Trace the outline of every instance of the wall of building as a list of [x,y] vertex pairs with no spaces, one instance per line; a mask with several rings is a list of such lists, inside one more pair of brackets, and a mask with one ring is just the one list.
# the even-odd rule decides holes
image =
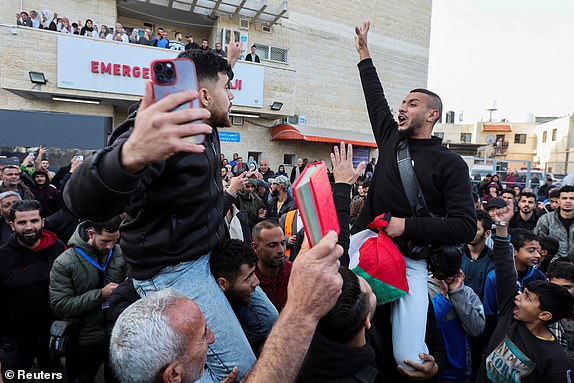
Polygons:
[[[570,115],[537,126],[537,156],[541,165],[546,171],[558,174],[566,174],[574,170],[574,165],[571,163],[574,159],[574,153],[571,153],[574,147],[574,115]],[[552,140],[552,132],[556,129],[556,139]],[[543,142],[544,132],[546,132],[546,142]]]

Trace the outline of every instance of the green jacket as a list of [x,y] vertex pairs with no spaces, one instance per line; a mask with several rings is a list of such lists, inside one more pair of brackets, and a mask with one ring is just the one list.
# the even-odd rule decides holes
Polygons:
[[[49,287],[50,305],[56,316],[61,319],[79,320],[80,331],[77,345],[84,346],[106,345],[106,317],[101,305],[103,301],[101,291],[104,280],[103,272],[98,269],[82,256],[75,248],[79,248],[103,267],[108,255],[97,255],[94,249],[87,242],[87,230],[90,226],[90,222],[85,221],[79,225],[68,243],[69,248],[55,260],[50,273],[50,283]],[[105,272],[105,282],[121,283],[126,277],[126,265],[120,247],[116,244],[113,249],[111,258]]]

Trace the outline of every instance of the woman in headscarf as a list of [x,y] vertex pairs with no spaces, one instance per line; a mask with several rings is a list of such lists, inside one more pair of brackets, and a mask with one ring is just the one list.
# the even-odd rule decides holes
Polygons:
[[70,23],[68,18],[67,17],[63,17],[62,20],[62,25],[60,31],[60,32],[65,33],[72,34],[74,33],[74,29]]
[[280,176],[282,175],[286,177],[288,177],[288,176],[285,170],[285,166],[282,164],[280,165],[279,166],[276,175],[276,176]]
[[97,28],[95,28],[91,19],[87,19],[85,23],[85,26],[81,28],[80,35],[84,36],[89,37],[97,38],[99,35]]
[[43,10],[42,13],[42,18],[41,27],[48,30],[57,31],[57,27],[55,22],[54,21],[55,14],[52,11],[48,10]]

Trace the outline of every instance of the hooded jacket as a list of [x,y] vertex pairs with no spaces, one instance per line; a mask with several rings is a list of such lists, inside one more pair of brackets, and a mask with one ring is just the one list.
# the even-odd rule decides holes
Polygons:
[[368,344],[361,347],[353,347],[331,341],[317,331],[309,348],[306,359],[301,369],[299,383],[317,383],[321,382],[342,383],[374,383],[383,381],[376,366],[375,359],[375,352],[372,347]]
[[39,246],[34,249],[30,249],[21,245],[13,235],[5,246],[0,247],[0,302],[2,302],[2,312],[0,316],[0,337],[9,337],[47,335],[51,324],[55,318],[50,308],[48,291],[50,270],[55,259],[66,249],[65,244],[57,239],[56,235],[48,231],[44,230],[41,235]]
[[43,209],[43,216],[47,217],[51,215],[57,211],[60,207],[59,196],[59,192],[57,188],[50,184],[49,174],[46,170],[42,169],[38,169],[33,172],[32,176],[33,178],[38,174],[43,174],[46,178],[46,183],[40,187],[37,185],[30,188],[30,189],[34,195],[34,198],[39,201],[42,205]]
[[112,255],[104,272],[98,269],[80,254],[76,249],[81,249],[102,267],[106,264],[108,254],[97,254],[94,248],[88,244],[87,230],[92,224],[86,221],[80,224],[68,242],[69,248],[56,259],[50,273],[50,283],[49,287],[50,299],[50,306],[57,317],[64,319],[78,320],[80,327],[78,342],[79,346],[93,346],[104,345],[106,340],[105,332],[106,320],[102,306],[103,300],[101,289],[106,283],[113,282],[119,284],[125,279],[126,269],[120,246],[116,244],[112,250]]
[[75,171],[64,191],[64,202],[76,216],[98,221],[106,220],[123,212],[127,212],[127,218],[122,225],[121,247],[127,263],[129,276],[139,280],[149,279],[164,267],[194,260],[208,253],[226,236],[223,218],[231,203],[225,209],[220,168],[220,146],[217,129],[213,128],[212,134],[206,136],[204,143],[206,150],[201,154],[178,153],[165,160],[150,165],[135,175],[125,172],[121,166],[120,154],[123,145],[131,134],[135,117],[135,112],[112,133],[113,143],[85,160],[83,165]]

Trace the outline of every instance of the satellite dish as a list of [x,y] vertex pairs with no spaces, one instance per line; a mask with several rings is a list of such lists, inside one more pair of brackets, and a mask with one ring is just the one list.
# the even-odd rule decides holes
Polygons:
[[490,135],[486,137],[486,143],[490,145],[494,144],[496,139],[495,136],[491,135]]

